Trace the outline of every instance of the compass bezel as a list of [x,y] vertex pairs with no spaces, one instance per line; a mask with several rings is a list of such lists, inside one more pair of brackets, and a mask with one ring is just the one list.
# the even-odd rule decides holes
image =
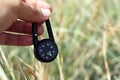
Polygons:
[[[58,52],[58,48],[55,42],[49,39],[44,39],[40,41],[39,41],[37,46],[36,49],[36,53],[35,54],[37,59],[43,62],[50,62],[54,60],[57,56]],[[47,53],[44,53],[47,52],[50,50],[50,45],[45,48],[46,47],[42,48],[45,50],[43,51],[45,52],[39,53],[39,49],[42,44],[45,43],[49,43],[50,42],[51,43],[55,51],[54,56],[51,57],[51,59],[46,59],[42,57],[42,53],[43,54],[47,57],[47,54],[46,56]],[[49,49],[48,50],[48,48],[49,48]],[[51,52],[52,52],[52,51],[51,50]],[[49,56],[49,58],[50,58],[50,57]]]

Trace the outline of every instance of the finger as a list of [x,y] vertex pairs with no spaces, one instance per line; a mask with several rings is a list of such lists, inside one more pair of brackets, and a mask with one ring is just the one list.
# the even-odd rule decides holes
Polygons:
[[6,33],[0,33],[0,44],[3,45],[7,45],[20,46],[25,46],[32,45],[33,44],[32,37],[33,36],[27,35],[18,35]]
[[49,9],[39,9],[35,7],[31,6],[26,3],[22,1],[21,1],[19,5],[17,6],[15,10],[14,10],[17,17],[19,19],[31,22],[39,22],[47,20],[49,18],[50,14],[51,13]]
[[45,8],[50,10],[51,11],[52,11],[52,7],[47,3],[45,1],[39,0],[24,0],[25,2],[38,8]]
[[[19,21],[16,21],[16,22],[12,24],[12,26],[8,29],[6,31],[14,32],[28,34],[32,34],[32,23]],[[44,30],[42,26],[43,22],[39,23],[37,25],[37,31],[38,35],[41,35],[42,34]]]
[[52,8],[49,4],[44,1],[40,0],[37,0],[37,7],[40,8],[38,7],[43,8],[49,9],[52,13]]

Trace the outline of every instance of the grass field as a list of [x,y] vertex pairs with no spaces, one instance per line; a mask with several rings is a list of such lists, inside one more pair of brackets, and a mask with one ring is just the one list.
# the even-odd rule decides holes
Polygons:
[[[59,49],[59,55],[55,61],[51,63],[46,64],[38,62],[34,57],[33,50],[32,46],[21,47],[11,46],[0,46],[0,80],[120,80],[120,0],[46,0],[52,5],[53,9],[53,10],[51,18],[50,18],[53,30],[54,30],[55,39],[58,45]],[[46,34],[46,30],[43,35],[43,37],[47,37]]]

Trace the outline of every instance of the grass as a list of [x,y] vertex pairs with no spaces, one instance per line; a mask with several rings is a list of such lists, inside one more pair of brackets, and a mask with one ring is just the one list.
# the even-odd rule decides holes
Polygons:
[[37,61],[34,57],[33,52],[33,48],[30,46],[25,47],[3,46],[0,47],[0,52],[1,50],[0,57],[0,80],[54,80],[120,80],[120,29],[120,1],[118,0],[46,0],[52,5],[53,9],[53,10],[51,18],[51,23],[54,31],[55,39],[58,45],[59,49],[59,55],[55,61],[51,63],[47,64],[41,63]]

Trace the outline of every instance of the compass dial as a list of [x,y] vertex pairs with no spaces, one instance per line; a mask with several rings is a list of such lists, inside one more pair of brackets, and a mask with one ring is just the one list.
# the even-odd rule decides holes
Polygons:
[[37,47],[36,52],[38,60],[45,62],[51,62],[52,61],[57,57],[58,51],[57,45],[52,41],[49,39],[45,39],[41,41],[40,41]]

